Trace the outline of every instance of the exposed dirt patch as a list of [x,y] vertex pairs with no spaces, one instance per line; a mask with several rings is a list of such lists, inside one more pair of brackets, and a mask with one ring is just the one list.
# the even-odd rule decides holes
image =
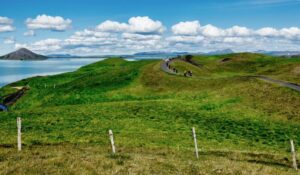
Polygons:
[[225,58],[220,61],[221,63],[225,63],[231,61],[233,59],[229,58]]
[[202,67],[203,65],[200,64],[195,62],[194,60],[186,58],[183,58],[182,61],[186,62],[198,67]]
[[23,87],[23,88],[14,93],[8,95],[4,98],[3,103],[6,106],[10,106],[16,103],[18,100],[19,99],[24,95],[27,90],[29,90],[29,88],[25,87]]
[[21,86],[17,86],[15,87],[11,87],[18,90],[21,90],[25,87]]

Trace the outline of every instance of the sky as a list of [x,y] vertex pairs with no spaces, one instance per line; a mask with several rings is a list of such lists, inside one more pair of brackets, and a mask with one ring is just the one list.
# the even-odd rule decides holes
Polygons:
[[1,0],[0,5],[0,55],[25,47],[41,54],[65,54],[88,55],[128,54],[151,51],[167,51],[207,52],[215,50],[230,49],[238,52],[263,50],[276,51],[300,51],[300,0],[194,0],[63,0]]

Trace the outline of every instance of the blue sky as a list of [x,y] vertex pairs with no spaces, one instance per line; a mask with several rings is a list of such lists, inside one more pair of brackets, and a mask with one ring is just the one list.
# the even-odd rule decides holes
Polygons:
[[[300,0],[212,0],[208,1],[192,0],[86,0],[42,0],[11,0],[0,2],[0,49],[0,55],[22,47],[27,47],[40,53],[68,53],[85,55],[90,54],[116,54],[131,53],[143,51],[192,51],[196,52],[230,48],[237,51],[266,50],[299,50],[300,30]],[[111,23],[104,23],[107,19]]]

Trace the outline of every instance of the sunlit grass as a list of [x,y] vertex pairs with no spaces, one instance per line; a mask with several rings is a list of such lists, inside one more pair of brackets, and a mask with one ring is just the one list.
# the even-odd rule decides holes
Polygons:
[[[49,145],[49,154],[57,159],[57,162],[47,157],[45,161],[55,163],[44,167],[55,167],[58,161],[62,169],[54,173],[74,172],[67,167],[83,165],[73,158],[69,161],[53,152],[58,149],[63,153],[69,150],[71,155],[75,153],[72,145],[83,145],[80,149],[87,150],[92,169],[87,168],[81,173],[102,171],[103,169],[94,167],[96,162],[103,161],[110,167],[104,170],[108,174],[114,169],[122,169],[126,172],[131,172],[128,166],[134,166],[142,157],[146,157],[143,163],[149,162],[150,157],[156,159],[153,163],[154,169],[147,171],[148,174],[159,172],[180,172],[184,174],[204,172],[220,171],[228,174],[232,173],[247,174],[254,168],[253,173],[259,173],[260,167],[267,174],[280,174],[287,173],[289,160],[284,160],[289,153],[289,139],[295,139],[296,143],[300,144],[300,113],[299,109],[300,101],[300,93],[289,89],[280,87],[247,76],[250,75],[265,75],[284,80],[300,81],[294,71],[288,71],[299,65],[300,61],[296,59],[286,59],[246,53],[221,56],[197,56],[192,59],[203,66],[199,67],[180,61],[176,61],[172,63],[181,73],[186,70],[193,70],[194,76],[190,78],[168,74],[160,70],[160,61],[151,60],[145,61],[128,62],[121,59],[110,59],[83,67],[77,71],[60,75],[32,78],[17,82],[9,86],[30,86],[30,90],[11,109],[10,113],[0,113],[0,145],[8,147],[16,147],[16,117],[23,117],[23,140],[26,157],[33,151],[43,151],[43,145]],[[125,150],[120,158],[103,156],[108,153],[95,154],[95,149],[109,147],[107,132],[110,128],[114,131],[117,145]],[[196,128],[200,147],[207,157],[199,162],[193,162],[189,165],[183,166],[184,162],[188,162],[191,157],[181,156],[193,150],[193,142],[191,136],[191,126]],[[178,151],[174,155],[182,158],[172,161],[170,157],[164,158],[157,155],[156,148],[168,152]],[[0,153],[6,164],[11,162],[10,157],[17,156],[11,151],[4,151]],[[223,154],[219,157],[209,151],[225,150],[233,152],[238,158],[234,159],[228,154]],[[21,159],[22,166],[26,167],[31,162],[34,169],[38,170],[33,155],[28,158],[28,163]],[[251,158],[239,152],[253,152],[266,154],[266,156]],[[7,94],[13,91],[8,86],[1,89],[0,93]],[[137,173],[148,168],[145,166],[133,168]],[[150,152],[145,155],[137,153],[135,149]],[[11,175],[19,169],[10,167]],[[85,154],[81,152],[77,155],[82,159]],[[267,159],[277,153],[279,157]],[[222,167],[218,171],[215,163]],[[59,146],[64,144],[70,145],[63,148]],[[225,62],[221,62],[225,58],[230,58]],[[128,153],[130,158],[124,160]],[[258,164],[251,164],[250,161],[254,161]],[[211,168],[202,169],[206,165]]]

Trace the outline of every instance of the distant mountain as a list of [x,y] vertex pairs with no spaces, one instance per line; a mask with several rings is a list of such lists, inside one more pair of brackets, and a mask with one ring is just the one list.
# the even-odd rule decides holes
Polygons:
[[22,48],[16,51],[0,57],[0,59],[9,60],[43,60],[47,59],[47,57],[42,55],[37,54],[25,48]]
[[234,53],[234,51],[230,49],[226,49],[222,50],[218,50],[206,53],[206,55],[222,55]]
[[80,56],[78,56],[67,54],[49,54],[51,55],[47,55],[47,57],[52,58],[75,58]]
[[166,54],[166,52],[141,52],[133,54],[136,56],[145,55],[159,55]]
[[152,52],[142,52],[136,53],[133,55],[138,56],[147,56],[162,55],[185,55],[189,53],[187,52],[158,52],[154,51]]
[[274,51],[272,52],[267,52],[266,54],[272,55],[275,56],[291,56],[300,54],[300,52],[288,51]]
[[274,56],[289,56],[287,57],[291,56],[300,55],[300,51],[268,51],[261,50],[254,52],[256,53],[260,53],[269,55]]
[[62,54],[51,54],[46,56],[49,58],[103,58],[118,57],[122,55],[88,55],[82,56],[78,55]]

